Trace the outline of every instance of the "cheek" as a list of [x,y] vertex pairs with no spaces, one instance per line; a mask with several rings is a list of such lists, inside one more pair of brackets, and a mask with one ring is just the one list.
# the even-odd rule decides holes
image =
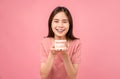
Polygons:
[[66,25],[66,29],[70,30],[69,29],[69,25]]
[[55,25],[57,24],[53,23],[51,24],[52,28],[55,28],[57,26]]
[[69,26],[67,26],[66,29],[66,34],[69,30]]
[[55,32],[55,25],[52,24],[51,27],[53,32]]
[[53,32],[54,32],[54,28],[55,27],[51,26]]
[[69,27],[67,30],[68,33],[69,29]]
[[54,27],[54,23],[51,23],[52,30]]
[[68,32],[70,28],[70,27],[68,24],[67,31]]

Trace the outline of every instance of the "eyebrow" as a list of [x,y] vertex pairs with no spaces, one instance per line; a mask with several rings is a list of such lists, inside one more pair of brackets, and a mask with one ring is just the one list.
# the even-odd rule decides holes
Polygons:
[[[68,22],[68,19],[63,19],[61,20],[66,21],[67,20]],[[52,19],[55,20],[60,20],[58,19]]]

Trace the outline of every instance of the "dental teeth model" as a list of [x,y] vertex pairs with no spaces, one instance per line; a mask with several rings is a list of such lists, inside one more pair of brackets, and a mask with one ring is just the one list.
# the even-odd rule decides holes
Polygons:
[[66,49],[65,42],[66,44],[66,40],[55,40],[55,49],[58,50],[65,50]]

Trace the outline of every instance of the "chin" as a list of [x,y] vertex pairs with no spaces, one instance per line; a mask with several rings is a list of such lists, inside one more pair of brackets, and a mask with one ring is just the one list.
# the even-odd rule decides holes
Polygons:
[[59,34],[56,36],[60,37],[64,37],[66,35],[62,34]]
[[60,37],[60,38],[65,36],[58,36],[56,37]]
[[64,36],[64,34],[58,34],[58,36]]

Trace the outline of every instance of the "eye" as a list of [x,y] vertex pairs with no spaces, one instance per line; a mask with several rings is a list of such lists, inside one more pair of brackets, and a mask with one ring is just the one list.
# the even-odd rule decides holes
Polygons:
[[53,22],[58,23],[59,21],[54,20],[56,21]]
[[62,23],[68,23],[68,21],[69,20],[66,19],[62,20]]
[[63,23],[67,23],[67,21],[63,21]]

